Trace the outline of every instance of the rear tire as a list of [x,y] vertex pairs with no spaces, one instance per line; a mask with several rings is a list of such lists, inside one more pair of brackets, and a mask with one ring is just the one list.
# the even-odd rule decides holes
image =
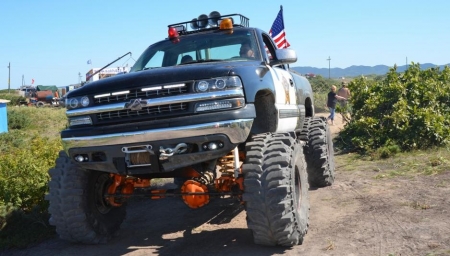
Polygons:
[[37,101],[39,102],[36,102],[36,106],[37,108],[44,107],[45,103],[41,101]]
[[62,239],[74,242],[79,242],[89,244],[105,243],[115,235],[116,235],[126,215],[126,206],[116,207],[110,206],[103,197],[112,181],[108,173],[96,171],[88,171],[75,165],[69,158],[65,152],[61,151],[55,167],[49,170],[51,179],[49,182],[49,192],[46,197],[49,202],[50,224],[56,226],[56,231]]
[[243,198],[246,207],[248,227],[253,231],[254,241],[257,244],[274,246],[275,245],[289,246],[301,244],[308,228],[309,216],[309,201],[307,175],[302,143],[296,140],[289,134],[263,134],[254,136],[252,142],[247,143],[246,148],[247,153],[245,162],[243,166],[244,182],[244,191]]
[[305,149],[305,155],[310,187],[325,187],[333,184],[335,177],[335,166],[333,142],[330,129],[325,118],[323,117],[315,117],[309,120],[309,124],[307,130],[307,143]]

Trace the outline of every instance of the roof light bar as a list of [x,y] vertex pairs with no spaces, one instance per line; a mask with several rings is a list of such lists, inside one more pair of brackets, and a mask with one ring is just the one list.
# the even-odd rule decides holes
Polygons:
[[[169,39],[175,39],[179,35],[191,33],[195,30],[198,30],[210,28],[218,28],[223,21],[227,18],[232,19],[226,23],[226,29],[230,29],[235,26],[249,27],[249,19],[241,14],[236,14],[222,15],[216,11],[212,11],[209,15],[203,14],[189,21],[182,22],[174,24],[169,25]],[[175,30],[177,30],[177,34],[174,33]],[[173,32],[170,32],[172,27]],[[190,29],[190,31],[187,30]]]

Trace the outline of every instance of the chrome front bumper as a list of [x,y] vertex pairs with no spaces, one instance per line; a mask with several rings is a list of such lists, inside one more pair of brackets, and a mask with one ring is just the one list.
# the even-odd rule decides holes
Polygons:
[[235,120],[231,120],[179,127],[155,129],[139,131],[103,135],[68,138],[62,138],[63,148],[67,151],[72,148],[82,148],[100,146],[118,145],[125,144],[135,143],[156,141],[190,137],[196,136],[218,134],[222,134],[227,135],[231,142],[236,144],[244,142],[247,138],[250,132],[253,123],[253,119],[239,119]]

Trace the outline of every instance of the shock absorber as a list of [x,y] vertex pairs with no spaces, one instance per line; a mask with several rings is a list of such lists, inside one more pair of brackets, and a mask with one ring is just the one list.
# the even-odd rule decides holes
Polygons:
[[228,192],[232,191],[233,187],[237,184],[237,190],[243,191],[243,182],[242,184],[243,179],[240,175],[240,156],[239,151],[237,146],[233,151],[230,152],[225,156],[219,159],[219,161],[221,176],[220,178],[216,179],[215,183],[215,187],[217,191],[222,192]]

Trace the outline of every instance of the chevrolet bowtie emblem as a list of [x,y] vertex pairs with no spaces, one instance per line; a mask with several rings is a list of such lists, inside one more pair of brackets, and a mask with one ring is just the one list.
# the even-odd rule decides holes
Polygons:
[[126,103],[124,107],[126,109],[128,109],[136,111],[138,110],[142,110],[143,106],[147,104],[147,101],[139,98],[137,99],[133,99],[129,101],[131,102]]

